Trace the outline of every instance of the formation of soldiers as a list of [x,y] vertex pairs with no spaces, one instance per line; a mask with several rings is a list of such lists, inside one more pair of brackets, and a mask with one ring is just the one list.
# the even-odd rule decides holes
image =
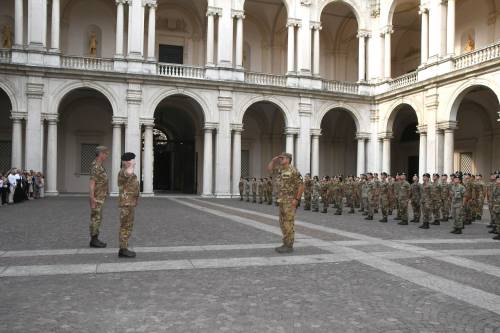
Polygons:
[[[375,213],[382,215],[378,222],[387,223],[392,214],[399,225],[407,225],[411,222],[420,224],[419,228],[428,229],[443,222],[453,221],[451,233],[462,234],[465,225],[470,224],[483,218],[484,206],[487,202],[491,220],[489,232],[497,235],[493,238],[500,241],[500,171],[495,171],[486,182],[482,176],[459,172],[451,175],[423,174],[421,181],[417,175],[412,176],[411,185],[404,172],[392,176],[384,173],[366,173],[358,177],[350,176],[346,177],[340,176],[331,177],[325,176],[321,179],[317,176],[312,177],[308,173],[304,178],[304,210],[327,213],[329,208],[333,207],[335,215],[342,215],[347,207],[347,214],[355,214],[356,210],[364,215],[366,220],[374,220]],[[253,178],[241,178],[239,186],[241,199],[249,202],[273,204],[277,189],[271,177],[257,179]],[[409,214],[410,205],[412,216]]]

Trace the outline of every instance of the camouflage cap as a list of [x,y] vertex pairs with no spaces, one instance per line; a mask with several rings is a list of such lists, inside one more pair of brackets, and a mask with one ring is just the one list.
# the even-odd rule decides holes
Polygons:
[[102,152],[109,152],[109,151],[108,147],[104,146],[97,146],[95,149],[95,153],[98,154]]
[[292,154],[286,152],[282,152],[280,155],[280,156],[285,157],[286,157],[291,160],[292,158]]

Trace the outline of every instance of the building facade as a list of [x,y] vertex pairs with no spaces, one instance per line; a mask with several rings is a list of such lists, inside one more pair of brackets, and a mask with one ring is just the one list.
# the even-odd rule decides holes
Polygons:
[[96,145],[111,146],[112,154],[107,167],[111,170],[112,192],[116,194],[121,152],[131,151],[137,154],[144,196],[165,192],[197,193],[206,196],[226,197],[237,194],[239,176],[264,176],[266,163],[283,149],[294,154],[294,163],[301,172],[322,175],[404,171],[410,173],[467,171],[486,174],[500,166],[500,125],[499,118],[500,74],[500,0],[145,0],[5,0],[0,3],[1,46],[0,53],[0,169],[18,167],[46,172],[46,194],[87,191],[89,165]]

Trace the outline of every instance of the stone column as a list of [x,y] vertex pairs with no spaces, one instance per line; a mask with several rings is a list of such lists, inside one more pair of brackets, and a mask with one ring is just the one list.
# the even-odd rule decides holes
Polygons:
[[23,17],[24,18],[23,4],[24,0],[15,0],[15,26],[14,39],[14,43],[17,47],[21,47],[24,43],[23,33],[24,23]]
[[443,154],[444,150],[444,131],[440,128],[438,123],[438,128],[436,131],[436,143],[435,147],[436,151],[435,151],[437,163],[437,173],[441,174],[442,172],[443,174],[444,166],[444,158]]
[[387,26],[384,32],[384,76],[387,80],[391,78],[391,34],[393,33],[392,26]]
[[368,33],[364,31],[359,31],[357,35],[359,44],[358,66],[358,81],[361,82],[365,82],[366,80],[366,38],[368,37]]
[[301,97],[299,105],[299,125],[297,143],[295,147],[296,151],[294,155],[295,164],[298,170],[304,175],[310,173],[311,161],[311,126],[312,106],[310,98],[306,97]]
[[444,161],[443,166],[443,172],[449,175],[454,172],[454,132],[457,128],[457,123],[453,121],[442,123],[438,126],[444,131],[444,138],[443,157]]
[[231,124],[230,124],[233,105],[232,98],[232,92],[220,90],[218,100],[218,113],[219,117],[216,135],[216,157],[215,162],[216,167],[215,172],[215,195],[218,197],[230,197],[231,193]]
[[311,28],[313,31],[313,42],[314,46],[313,53],[313,75],[319,77],[320,75],[320,32],[322,28],[321,23],[319,22],[315,22],[311,24]]
[[368,138],[368,134],[366,133],[359,133],[356,135],[357,143],[357,176],[358,176],[365,173],[366,172],[365,161],[365,151],[366,139]]
[[12,122],[12,167],[19,168],[23,168],[22,161],[22,150],[23,144],[22,125],[22,121],[25,117],[25,113],[13,112],[11,116]]
[[58,141],[57,137],[58,133],[58,128],[57,124],[58,120],[58,114],[52,114],[46,115],[47,121],[47,159],[46,182],[46,189],[45,194],[49,196],[51,195],[53,196],[58,194],[57,185],[57,179],[58,173],[57,169],[58,165],[57,161],[58,153]]
[[129,0],[129,10],[128,15],[129,15],[128,38],[128,58],[136,60],[142,60],[144,52],[144,13],[145,9],[144,7],[146,3],[141,0]]
[[312,153],[311,168],[311,176],[319,176],[319,138],[321,135],[321,129],[311,129],[311,149]]
[[130,82],[127,90],[127,94],[126,98],[127,102],[127,119],[125,135],[125,151],[136,154],[136,166],[135,171],[141,181],[141,160],[142,162],[141,153],[141,127],[139,117],[142,104],[142,84]]
[[43,173],[45,173],[44,166],[44,160],[45,140],[45,116],[42,115],[41,119],[40,128],[40,144],[39,142],[40,148],[40,153],[41,167],[39,171]]
[[418,132],[420,136],[419,143],[419,177],[422,177],[423,174],[427,172],[427,126],[425,125],[419,125],[418,128]]
[[156,42],[155,38],[156,22],[156,11],[157,5],[156,0],[155,0],[148,2],[149,9],[148,32],[148,60],[150,61],[154,61],[156,60],[155,56]]
[[423,7],[422,6],[419,12],[421,15],[421,63],[422,65],[426,63],[427,63],[428,58],[429,54],[429,22],[428,9]]
[[287,54],[287,70],[288,74],[293,74],[296,72],[295,61],[295,26],[298,24],[293,20],[289,20],[286,26],[287,26],[288,33]]
[[217,124],[210,123],[206,123],[204,129],[204,141],[203,164],[203,187],[202,196],[208,197],[213,196],[212,183],[213,185],[213,144],[212,142],[213,132]]
[[213,8],[209,7],[207,11],[207,37],[206,58],[206,62],[207,66],[214,66],[214,53],[215,31],[215,16],[217,15],[217,11]]
[[26,126],[25,161],[25,168],[29,170],[40,171],[42,167],[41,153],[40,148],[39,141],[41,137],[41,112],[43,107],[43,103],[42,99],[44,94],[43,90],[44,86],[42,83],[37,83],[33,82],[31,83],[27,83],[27,109],[28,109]]
[[383,162],[382,171],[386,172],[391,175],[391,165],[390,161],[391,157],[391,145],[392,133],[386,133],[382,136],[383,146],[382,148],[383,152],[383,156],[382,160]]
[[[237,69],[242,69],[243,67],[243,45],[244,41],[243,34],[243,21],[245,18],[243,11],[234,11],[233,13],[233,17],[236,21],[236,51],[235,55],[236,61],[235,65]],[[238,181],[239,183],[239,178]]]
[[154,155],[153,138],[154,118],[149,119],[140,119],[144,127],[144,154],[143,177],[143,196],[153,196],[154,192],[153,191]]
[[29,0],[28,3],[28,46],[32,49],[43,50],[46,45],[47,19],[47,0]]
[[128,0],[115,0],[117,5],[117,13],[116,30],[116,34],[115,57],[123,57],[124,53],[123,51],[124,33],[124,3]]
[[115,196],[118,195],[118,191],[119,191],[117,182],[118,174],[121,168],[122,142],[122,127],[126,122],[126,118],[117,117],[113,117],[112,123],[113,129],[112,154],[111,155],[112,161],[111,172],[112,170],[111,189],[111,194]]
[[232,196],[239,196],[239,188],[238,186],[241,175],[241,134],[243,130],[243,124],[232,124],[231,128],[233,132],[232,159]]
[[455,51],[455,0],[448,0],[447,5],[447,34],[446,38],[447,42],[447,54],[450,55],[454,55]]
[[[285,127],[286,143],[286,152],[292,154],[294,153],[294,140],[295,134],[299,131],[295,128],[293,128],[287,127],[286,129]],[[295,156],[293,156],[293,159],[295,159]]]
[[51,31],[51,51],[54,52],[59,52],[60,36],[60,0],[52,0],[52,8]]

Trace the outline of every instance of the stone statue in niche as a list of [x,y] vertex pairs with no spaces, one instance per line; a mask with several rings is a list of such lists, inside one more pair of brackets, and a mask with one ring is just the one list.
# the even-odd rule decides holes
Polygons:
[[4,26],[2,30],[2,48],[9,48],[9,50],[12,46],[12,31],[11,26],[7,24],[7,25]]
[[95,32],[91,32],[89,42],[89,54],[94,57],[98,56],[97,55],[97,43],[98,45],[97,39],[97,35]]
[[465,44],[464,51],[466,52],[470,52],[475,50],[475,42],[470,33],[467,37],[466,46]]

